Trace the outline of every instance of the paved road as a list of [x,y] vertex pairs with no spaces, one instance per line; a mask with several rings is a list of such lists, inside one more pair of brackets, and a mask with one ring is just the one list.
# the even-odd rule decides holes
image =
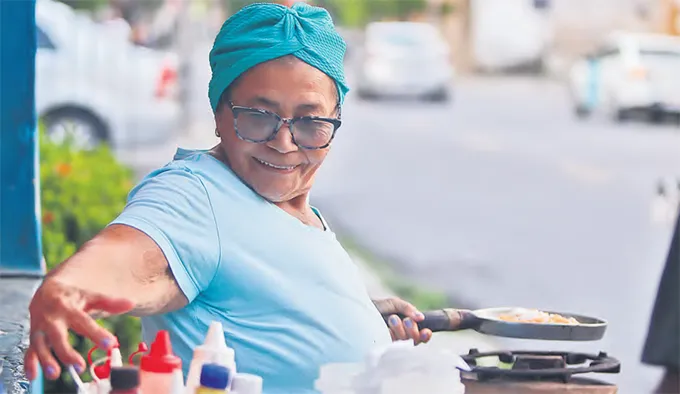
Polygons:
[[655,183],[660,176],[680,176],[680,129],[670,126],[614,125],[602,118],[580,123],[571,117],[563,90],[555,83],[516,78],[467,80],[458,85],[456,103],[438,106],[405,102],[361,103],[350,100],[345,111],[345,121],[327,164],[319,177],[313,199],[334,224],[377,253],[397,262],[399,270],[423,285],[444,291],[468,308],[517,305],[603,316],[611,324],[606,336],[601,342],[575,345],[508,340],[503,345],[514,348],[544,348],[606,350],[624,361],[624,373],[616,379],[624,393],[649,392],[658,374],[653,370],[641,367],[638,360],[669,237],[670,223],[650,220]]
[[[444,291],[466,308],[517,305],[590,314],[610,320],[610,328],[602,342],[577,345],[504,340],[508,348],[542,348],[606,350],[624,361],[624,373],[616,379],[624,393],[648,393],[659,373],[639,365],[638,360],[669,237],[670,223],[650,220],[655,183],[660,176],[680,176],[680,129],[670,126],[614,125],[602,118],[580,123],[571,117],[563,90],[554,83],[519,78],[462,80],[456,88],[456,102],[445,105],[429,105],[406,102],[363,103],[350,98],[344,111],[344,124],[319,178],[312,198],[338,229],[349,233],[361,243],[397,263],[397,269],[420,284]],[[197,48],[192,110],[204,139],[192,140],[191,147],[207,147],[212,141],[210,112],[205,94],[209,71],[205,57],[208,48]],[[126,157],[143,173],[168,160],[177,142],[153,151],[145,148]]]

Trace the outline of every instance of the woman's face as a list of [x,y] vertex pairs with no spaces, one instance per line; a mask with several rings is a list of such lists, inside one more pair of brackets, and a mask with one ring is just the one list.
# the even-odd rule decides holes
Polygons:
[[272,112],[283,118],[291,118],[303,116],[337,117],[337,89],[331,78],[317,69],[292,56],[288,56],[257,65],[242,75],[229,91],[229,99],[223,101],[216,114],[216,123],[221,139],[220,146],[230,167],[242,180],[263,197],[272,202],[284,202],[307,193],[313,184],[314,176],[327,155],[329,148],[311,150],[298,147],[293,141],[288,124],[283,124],[275,138],[268,142],[256,143],[245,141],[238,137],[234,128],[234,114],[230,107],[229,100],[235,106],[262,109]]

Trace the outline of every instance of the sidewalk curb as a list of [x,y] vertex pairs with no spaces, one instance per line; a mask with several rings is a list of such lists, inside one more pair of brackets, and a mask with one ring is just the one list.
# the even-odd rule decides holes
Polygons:
[[[475,348],[481,351],[491,351],[498,350],[500,345],[497,340],[492,337],[480,334],[471,330],[447,333],[436,333],[433,337],[430,343],[434,343],[438,346],[443,346],[452,350],[457,354],[463,355],[468,353],[470,349]],[[369,294],[372,299],[379,299],[383,298],[394,297],[395,293],[385,285],[379,277],[368,265],[363,259],[355,254],[350,253],[351,258],[355,263],[364,279]]]

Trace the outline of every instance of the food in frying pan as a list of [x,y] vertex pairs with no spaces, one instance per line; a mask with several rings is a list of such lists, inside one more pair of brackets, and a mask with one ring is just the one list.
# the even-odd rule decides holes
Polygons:
[[580,324],[574,317],[567,317],[557,314],[550,313],[532,309],[520,309],[499,315],[498,319],[509,322],[544,324],[552,324],[575,325]]

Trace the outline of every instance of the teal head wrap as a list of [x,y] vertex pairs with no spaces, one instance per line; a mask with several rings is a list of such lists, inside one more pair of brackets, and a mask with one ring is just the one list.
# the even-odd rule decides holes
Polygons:
[[257,3],[244,7],[225,22],[217,36],[209,56],[212,73],[208,94],[213,111],[216,111],[221,95],[238,77],[249,69],[261,63],[287,55],[292,55],[325,73],[335,81],[341,104],[348,89],[345,81],[343,64],[346,45],[344,41],[335,29],[332,19],[325,9],[302,3],[296,3],[290,8],[282,5],[267,3]]

